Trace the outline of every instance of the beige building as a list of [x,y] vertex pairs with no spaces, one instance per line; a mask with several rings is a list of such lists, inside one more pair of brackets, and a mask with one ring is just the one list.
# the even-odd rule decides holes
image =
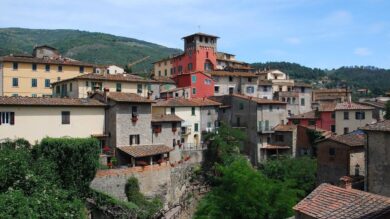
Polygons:
[[351,102],[344,102],[342,103],[338,103],[335,108],[335,118],[336,134],[339,135],[346,134],[372,123],[377,122],[373,117],[373,112],[374,108],[369,106],[359,104]]
[[172,69],[173,69],[172,65],[172,61],[171,61],[173,57],[168,57],[170,58],[167,58],[157,61],[153,63],[154,67],[154,76],[155,78],[166,77],[171,77],[172,73]]
[[158,91],[158,89],[152,89],[152,86],[161,84],[162,82],[157,81],[143,78],[139,76],[130,74],[99,74],[93,73],[91,74],[87,74],[64,80],[53,83],[53,96],[60,97],[87,98],[88,94],[93,92],[95,89],[99,90],[103,90],[103,88],[108,88],[112,92],[134,93],[139,95],[143,97],[148,97],[148,95],[157,95],[153,93]]
[[20,96],[39,97],[52,95],[51,84],[53,82],[93,72],[93,65],[80,62],[66,57],[62,57],[56,49],[48,46],[35,47],[32,55],[11,55],[0,57],[0,96]]
[[19,138],[24,138],[33,144],[45,137],[61,137],[65,136],[74,137],[89,137],[93,135],[102,135],[104,132],[104,110],[105,104],[93,99],[47,98],[37,97],[39,98],[23,97],[0,97],[0,141],[8,138],[12,139]]

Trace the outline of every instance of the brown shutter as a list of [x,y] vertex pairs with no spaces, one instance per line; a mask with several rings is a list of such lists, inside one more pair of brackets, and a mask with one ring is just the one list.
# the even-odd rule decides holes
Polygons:
[[14,112],[10,112],[10,124],[13,125],[15,124],[15,113]]

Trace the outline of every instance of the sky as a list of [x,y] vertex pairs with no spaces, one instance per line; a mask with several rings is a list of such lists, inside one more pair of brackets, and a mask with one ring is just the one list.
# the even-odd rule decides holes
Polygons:
[[100,32],[139,39],[170,47],[183,49],[182,37],[197,32],[201,32],[219,36],[218,51],[235,54],[238,60],[248,62],[284,61],[295,62],[306,66],[331,69],[342,66],[365,65],[375,66],[390,69],[390,1],[386,0],[232,0],[199,0],[195,1],[181,0],[70,0],[1,0],[0,21],[0,27],[18,27],[40,29],[75,29],[96,32]]

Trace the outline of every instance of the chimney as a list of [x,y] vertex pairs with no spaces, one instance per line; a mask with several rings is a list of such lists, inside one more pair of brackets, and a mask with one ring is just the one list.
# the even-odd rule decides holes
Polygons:
[[344,176],[340,178],[340,187],[346,189],[352,189],[352,178],[348,176]]
[[107,102],[107,97],[109,93],[109,88],[104,87],[106,88],[103,89],[104,93],[103,95],[104,101],[106,104]]

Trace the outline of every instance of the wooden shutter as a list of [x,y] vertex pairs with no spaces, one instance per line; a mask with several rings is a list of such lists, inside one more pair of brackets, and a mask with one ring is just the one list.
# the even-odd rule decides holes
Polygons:
[[14,125],[15,123],[15,113],[14,112],[10,112],[10,125]]

